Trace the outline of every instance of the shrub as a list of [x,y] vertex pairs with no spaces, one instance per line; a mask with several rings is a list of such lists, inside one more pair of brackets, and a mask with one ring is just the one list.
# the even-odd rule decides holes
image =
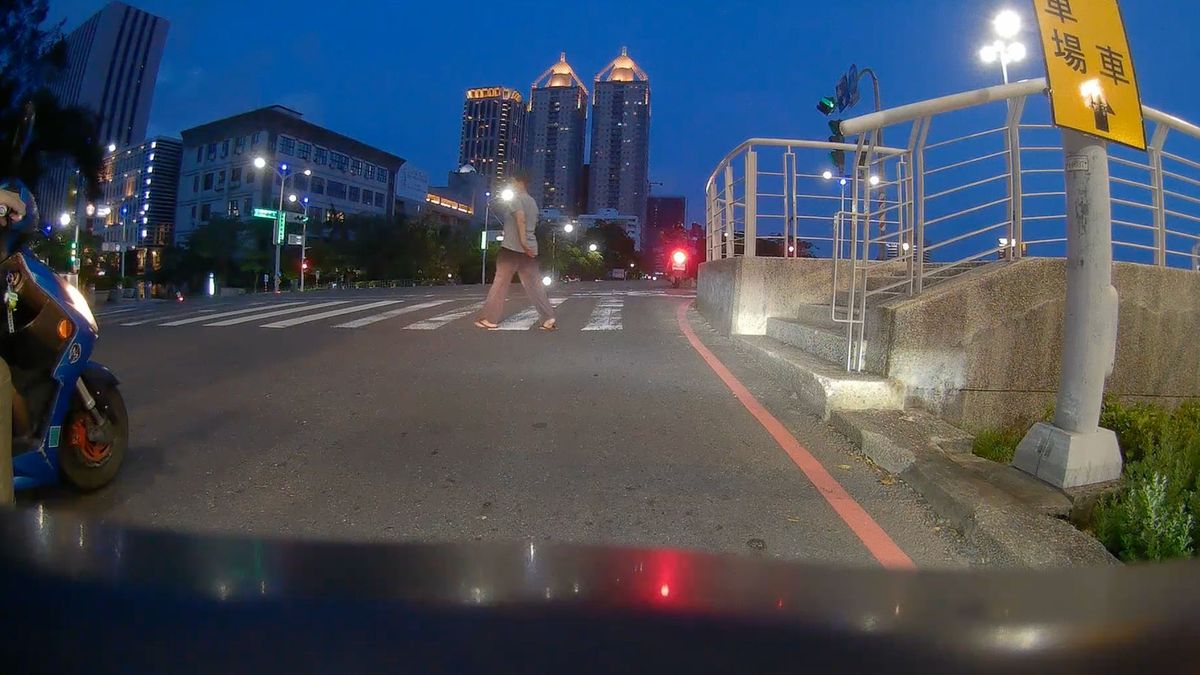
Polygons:
[[999,429],[986,429],[979,432],[973,440],[972,451],[976,456],[1003,464],[1011,463],[1017,447],[1024,436],[1025,431],[1014,427]]
[[1114,499],[1104,510],[1106,545],[1118,544],[1114,552],[1125,560],[1160,560],[1189,556],[1193,553],[1193,538],[1194,518],[1188,511],[1189,501],[1177,497],[1172,499],[1168,479],[1160,473],[1139,476],[1132,481],[1125,496]]

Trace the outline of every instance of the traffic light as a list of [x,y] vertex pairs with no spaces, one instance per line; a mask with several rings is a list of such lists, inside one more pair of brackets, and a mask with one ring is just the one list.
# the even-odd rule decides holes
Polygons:
[[[830,161],[834,167],[836,167],[840,175],[844,176],[846,172],[846,162],[845,151],[841,149],[836,149],[831,151],[829,155]],[[841,132],[840,128],[841,120],[833,120],[828,124],[833,133],[829,137],[829,142],[834,143],[845,143],[845,137]]]
[[825,96],[818,101],[817,108],[818,112],[827,116],[832,114],[836,109],[837,105],[835,99],[829,96]]
[[72,267],[76,266],[77,258],[77,251],[78,243],[79,242],[72,240],[70,244],[69,262]]
[[301,264],[301,267],[302,271],[307,271],[309,267],[309,264],[307,260],[303,260]]

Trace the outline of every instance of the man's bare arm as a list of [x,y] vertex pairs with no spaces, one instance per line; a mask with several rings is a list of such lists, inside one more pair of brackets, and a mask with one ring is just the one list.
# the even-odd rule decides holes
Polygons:
[[527,229],[526,216],[523,209],[518,208],[515,213],[515,217],[519,239],[519,243],[527,256],[534,257],[534,253],[527,243]]

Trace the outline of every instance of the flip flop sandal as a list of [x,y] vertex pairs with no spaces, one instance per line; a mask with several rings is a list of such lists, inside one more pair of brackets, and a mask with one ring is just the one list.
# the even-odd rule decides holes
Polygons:
[[550,332],[558,330],[558,327],[556,321],[551,321],[551,322],[540,324],[539,329],[543,331]]
[[498,328],[498,324],[494,324],[485,320],[480,319],[474,322],[475,326],[487,330],[495,330]]

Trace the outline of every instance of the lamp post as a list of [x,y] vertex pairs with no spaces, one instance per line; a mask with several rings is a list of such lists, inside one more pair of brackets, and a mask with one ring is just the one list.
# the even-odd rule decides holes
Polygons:
[[[280,235],[284,229],[283,225],[286,221],[284,213],[284,201],[286,189],[287,179],[296,175],[289,170],[289,165],[283,162],[273,169],[275,173],[281,180],[280,193],[277,218],[282,222],[277,224],[274,260],[274,276],[273,291],[278,294],[280,290],[280,262],[282,242]],[[261,170],[267,166],[267,161],[261,156],[255,158],[254,163],[255,168]],[[306,176],[312,176],[311,170],[306,169],[302,172]]]
[[980,49],[980,59],[986,64],[1001,63],[1003,83],[1009,84],[1009,65],[1023,60],[1027,54],[1027,49],[1023,43],[1014,40],[1021,30],[1022,24],[1020,15],[1011,10],[1004,10],[997,15],[992,22],[994,34],[998,39]]
[[289,202],[294,204],[299,200],[302,205],[302,232],[299,269],[300,272],[299,289],[303,293],[305,285],[305,264],[307,232],[309,197],[298,198],[294,193],[288,196]]

